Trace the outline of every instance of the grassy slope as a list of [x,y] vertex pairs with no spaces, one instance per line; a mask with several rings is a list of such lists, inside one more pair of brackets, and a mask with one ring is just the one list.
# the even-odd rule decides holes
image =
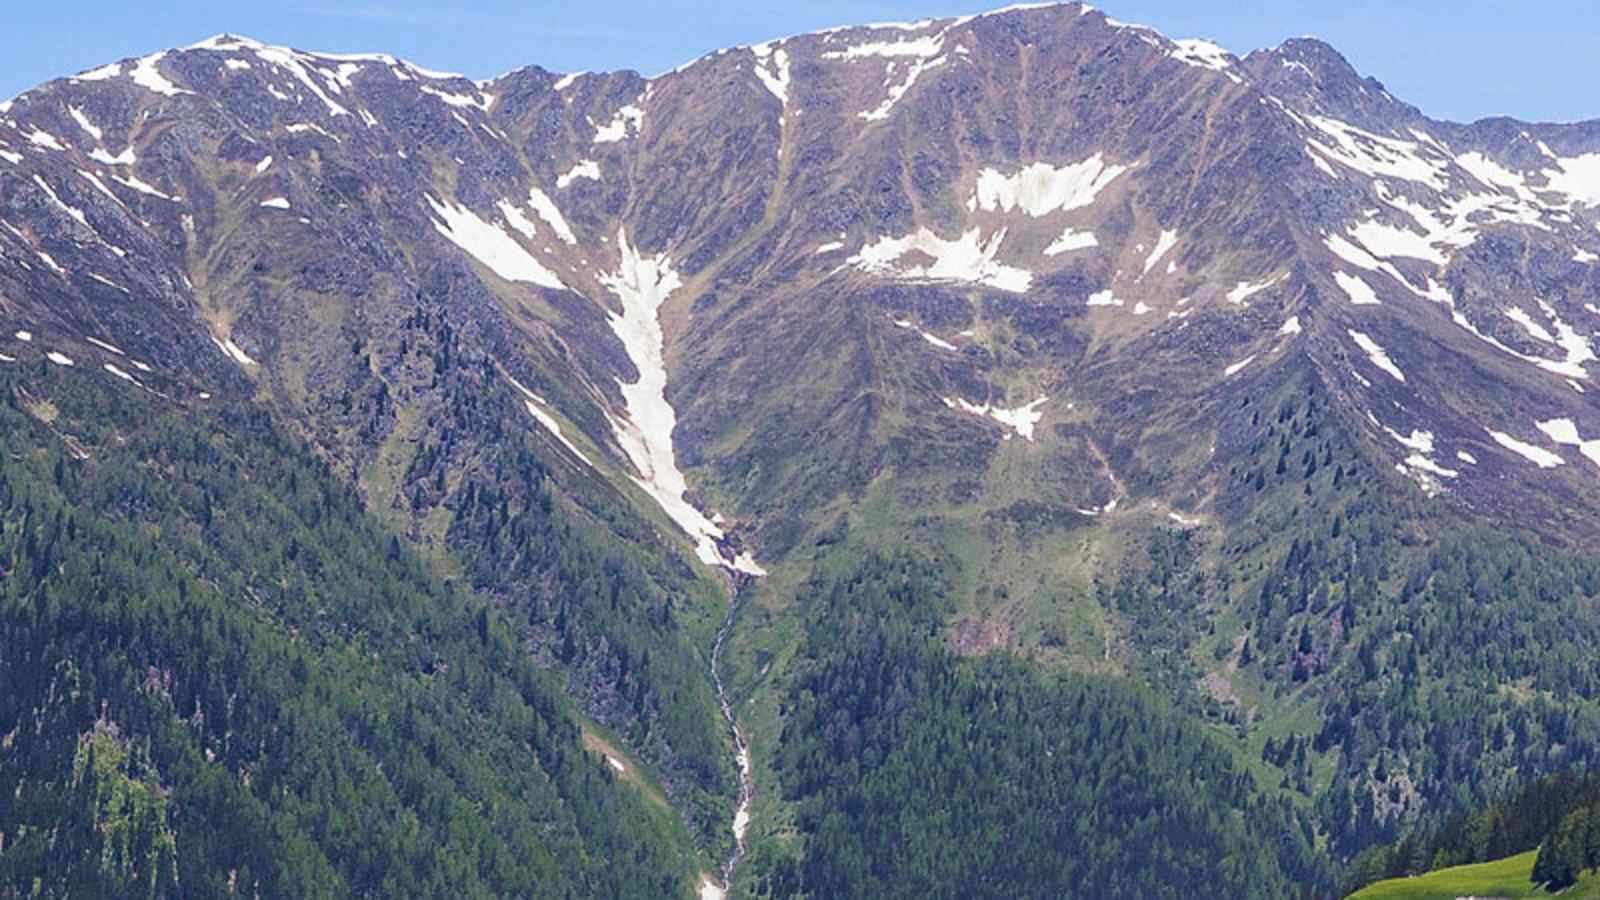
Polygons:
[[1348,900],[1454,900],[1459,897],[1489,897],[1513,899],[1559,896],[1567,900],[1589,900],[1600,897],[1600,875],[1585,874],[1574,887],[1557,895],[1552,895],[1533,885],[1530,879],[1538,851],[1529,852],[1492,862],[1444,869],[1417,877],[1396,879],[1375,883],[1352,895]]

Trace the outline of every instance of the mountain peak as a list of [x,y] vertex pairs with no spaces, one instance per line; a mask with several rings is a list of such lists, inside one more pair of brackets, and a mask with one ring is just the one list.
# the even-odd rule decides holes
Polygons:
[[[385,53],[375,52],[339,52],[307,51],[281,45],[273,45],[244,35],[222,32],[188,45],[157,51],[138,58],[128,58],[69,76],[67,80],[74,82],[103,81],[125,76],[160,93],[172,95],[186,92],[170,83],[159,73],[159,64],[168,57],[204,52],[236,54],[239,58],[229,66],[237,68],[249,65],[248,58],[253,57],[270,65],[332,63],[362,64],[370,63],[393,67],[401,71],[401,75],[432,80],[452,80],[465,78],[461,74],[430,69]],[[128,63],[133,63],[133,69],[127,69]]]
[[1418,110],[1392,96],[1380,81],[1361,74],[1339,50],[1319,38],[1307,36],[1286,40],[1277,47],[1253,52],[1243,61],[1255,83],[1268,93],[1297,108],[1335,117],[1378,133],[1389,133],[1397,122],[1410,123],[1422,116]]

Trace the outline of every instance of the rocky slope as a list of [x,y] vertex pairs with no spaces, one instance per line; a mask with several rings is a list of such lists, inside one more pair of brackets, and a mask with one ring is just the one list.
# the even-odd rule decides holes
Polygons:
[[[48,83],[0,108],[0,364],[85,367],[181,406],[264,404],[295,425],[393,528],[512,608],[541,607],[538,569],[513,578],[465,521],[483,486],[507,483],[506,429],[534,436],[561,501],[587,511],[708,625],[672,639],[690,666],[674,676],[702,713],[646,749],[671,790],[734,796],[728,760],[699,771],[683,745],[721,733],[705,673],[721,581],[751,598],[727,649],[755,736],[756,776],[780,718],[776,705],[813,561],[829,547],[909,543],[948,551],[960,572],[950,640],[964,653],[1011,649],[1050,665],[1109,672],[1146,671],[1159,630],[1106,600],[1104,586],[1146,569],[1150,540],[1192,544],[1179,570],[1207,577],[1182,614],[1179,684],[1279,730],[1343,693],[1324,686],[1289,702],[1230,648],[1250,630],[1241,599],[1286,551],[1290,532],[1349,507],[1313,476],[1321,459],[1362,475],[1362,509],[1384,498],[1389,523],[1487,523],[1569,549],[1593,550],[1600,415],[1588,398],[1600,310],[1600,125],[1434,122],[1312,39],[1238,57],[1202,40],[1173,40],[1076,3],[1011,9],[980,16],[834,30],[721,51],[649,80],[632,73],[558,75],[533,66],[479,83],[383,56],[308,54],[227,35]],[[602,720],[625,728],[641,715],[621,700],[626,639],[599,628],[586,665],[573,664],[535,614],[524,635]],[[1319,675],[1354,657],[1353,644],[1322,662]]]

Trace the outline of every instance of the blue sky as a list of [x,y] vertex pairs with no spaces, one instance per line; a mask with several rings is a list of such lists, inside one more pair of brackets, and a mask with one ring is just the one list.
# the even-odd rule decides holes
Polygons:
[[[629,68],[655,75],[710,50],[835,25],[959,14],[1001,6],[1011,0],[619,0],[433,0],[277,0],[245,4],[220,0],[10,0],[0,12],[0,98],[11,96],[45,80],[226,31],[305,49],[331,51],[384,50],[422,65],[483,78],[535,62],[557,72]],[[1337,46],[1360,70],[1383,81],[1391,92],[1436,117],[1463,120],[1499,114],[1552,122],[1600,117],[1600,23],[1589,0],[1174,0],[1109,0],[1097,4],[1117,19],[1152,25],[1172,37],[1208,37],[1240,55],[1296,35],[1313,34]]]

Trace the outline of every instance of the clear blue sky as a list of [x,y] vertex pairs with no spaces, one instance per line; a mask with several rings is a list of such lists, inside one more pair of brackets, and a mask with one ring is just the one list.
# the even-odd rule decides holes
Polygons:
[[[711,50],[836,25],[960,14],[1002,6],[1011,0],[526,0],[272,0],[243,3],[222,0],[0,0],[0,100],[45,80],[229,30],[272,43],[326,51],[384,50],[425,66],[485,78],[534,62],[554,71],[633,69],[651,75]],[[1301,35],[1312,34],[1334,44],[1364,73],[1381,79],[1392,92],[1436,117],[1463,121],[1501,113],[1534,120],[1565,121],[1600,117],[1600,22],[1593,0],[1149,0],[1108,0],[1097,4],[1115,18],[1152,25],[1172,37],[1210,37],[1239,55]]]

